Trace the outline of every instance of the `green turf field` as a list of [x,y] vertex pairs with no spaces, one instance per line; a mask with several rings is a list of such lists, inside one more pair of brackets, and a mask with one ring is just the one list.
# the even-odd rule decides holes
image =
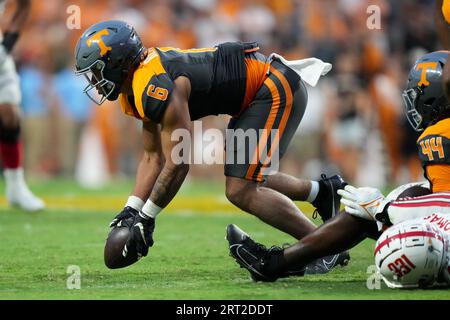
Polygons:
[[[352,250],[350,264],[344,268],[339,267],[327,275],[285,279],[272,283],[253,283],[244,269],[240,269],[228,255],[227,244],[224,238],[227,224],[236,223],[251,234],[255,239],[268,245],[292,242],[291,238],[265,225],[256,219],[233,208],[223,196],[223,189],[221,185],[188,184],[182,189],[173,204],[158,218],[155,234],[155,243],[148,256],[129,268],[118,270],[108,270],[103,263],[103,249],[110,221],[121,208],[131,189],[131,182],[119,182],[97,191],[84,190],[72,182],[59,181],[55,182],[32,183],[32,188],[46,199],[49,209],[35,215],[7,208],[4,198],[0,198],[0,299],[347,299],[449,299],[450,295],[448,290],[393,291],[382,285],[380,290],[369,290],[366,285],[367,267],[373,263],[373,241],[367,241]],[[81,289],[67,289],[67,268],[71,265],[79,266],[81,274]],[[311,207],[302,208],[310,213]],[[3,195],[3,184],[0,191]]]

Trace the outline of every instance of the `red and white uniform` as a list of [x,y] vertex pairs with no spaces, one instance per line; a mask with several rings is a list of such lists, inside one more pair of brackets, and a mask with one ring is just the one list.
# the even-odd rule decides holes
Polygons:
[[[450,216],[450,192],[441,192],[439,193],[435,193],[428,195],[412,198],[408,198],[392,201],[390,203],[388,210],[389,218],[393,225],[410,219],[430,217],[438,213],[445,216]],[[450,223],[444,230],[446,232],[450,232]],[[435,222],[434,220],[429,222]]]
[[[450,238],[450,192],[439,192],[423,196],[411,198],[405,198],[397,200],[392,200],[388,208],[388,212],[389,218],[393,225],[397,225],[400,223],[407,221],[407,224],[417,222],[417,223],[426,222],[431,224],[441,231],[444,237]],[[450,269],[449,248],[446,246],[447,256],[447,261],[448,267],[443,270],[443,278],[450,286]],[[403,236],[421,236],[420,234],[409,235],[405,234]],[[391,199],[393,195],[389,194],[387,199]],[[444,242],[448,245],[449,241],[448,240]],[[375,253],[379,250],[376,248]],[[380,243],[379,247],[384,243]],[[422,236],[429,236],[424,234]]]

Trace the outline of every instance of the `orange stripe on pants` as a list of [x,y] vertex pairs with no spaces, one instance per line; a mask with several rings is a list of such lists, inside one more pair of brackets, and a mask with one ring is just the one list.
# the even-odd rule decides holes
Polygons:
[[282,116],[279,127],[279,139],[275,139],[274,143],[271,148],[267,153],[267,158],[264,162],[263,167],[258,174],[258,181],[262,180],[262,172],[267,168],[267,164],[271,157],[272,150],[275,150],[278,146],[279,140],[281,139],[292,109],[293,101],[293,97],[291,89],[289,84],[287,80],[284,75],[275,68],[271,68],[271,72],[279,79],[282,84],[286,97],[286,104],[285,109]]
[[[261,154],[265,147],[267,143],[268,137],[268,133],[272,128],[275,120],[278,113],[281,101],[280,100],[280,95],[278,89],[273,81],[269,78],[267,78],[264,83],[269,89],[271,93],[272,97],[272,102],[271,109],[262,134],[259,141],[257,149],[254,154],[253,159],[248,170],[246,175],[246,179],[252,180],[252,177],[258,165]],[[258,182],[263,180],[259,180],[259,174],[258,176]]]

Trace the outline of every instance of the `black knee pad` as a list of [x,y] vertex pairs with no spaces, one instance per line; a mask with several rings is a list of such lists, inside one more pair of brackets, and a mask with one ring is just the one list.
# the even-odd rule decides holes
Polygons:
[[0,142],[3,143],[16,143],[19,139],[21,128],[19,124],[16,128],[6,128],[0,121]]

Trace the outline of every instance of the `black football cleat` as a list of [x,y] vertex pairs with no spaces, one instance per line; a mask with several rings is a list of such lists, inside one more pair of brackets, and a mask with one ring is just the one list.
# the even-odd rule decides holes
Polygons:
[[266,268],[271,256],[282,253],[282,249],[278,247],[273,247],[268,249],[263,245],[258,243],[251,239],[249,235],[247,234],[234,224],[229,224],[226,230],[227,232],[226,238],[229,244],[230,256],[232,256],[241,267],[247,269],[250,273],[251,277],[255,282],[259,281],[270,282],[276,281],[279,277],[272,274],[267,271]]
[[305,275],[320,274],[324,274],[329,272],[338,265],[342,266],[346,266],[350,259],[349,251],[345,251],[338,254],[332,255],[326,257],[320,258],[312,262],[306,266]]
[[341,176],[337,175],[327,178],[325,174],[322,174],[321,177],[322,178],[319,182],[320,189],[316,199],[312,203],[316,208],[313,215],[313,218],[316,219],[318,213],[321,217],[324,223],[339,213],[341,197],[337,194],[337,190],[342,189],[347,185],[347,181],[346,183]]

